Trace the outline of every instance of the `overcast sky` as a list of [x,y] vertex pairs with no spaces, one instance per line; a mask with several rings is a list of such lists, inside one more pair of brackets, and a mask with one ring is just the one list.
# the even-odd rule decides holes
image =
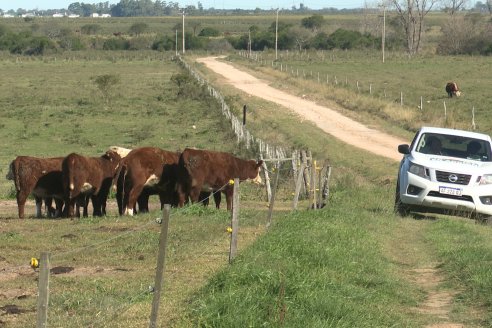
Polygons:
[[[313,9],[319,9],[332,7],[340,9],[347,8],[362,8],[364,5],[364,0],[338,0],[324,1],[308,0],[304,1],[282,0],[263,1],[251,0],[247,1],[241,0],[202,0],[200,1],[204,8],[208,8],[213,7],[217,9],[252,9],[259,8],[263,9],[282,8],[290,9],[293,5],[298,9],[301,2],[307,7]],[[6,10],[22,8],[27,10],[38,9],[58,9],[67,8],[70,4],[75,2],[86,3],[93,3],[106,2],[103,0],[99,1],[89,0],[37,0],[0,0],[0,9]],[[175,0],[172,2],[177,2],[182,6],[192,5],[197,6],[198,1],[180,0]],[[110,0],[109,4],[115,4],[120,1]]]

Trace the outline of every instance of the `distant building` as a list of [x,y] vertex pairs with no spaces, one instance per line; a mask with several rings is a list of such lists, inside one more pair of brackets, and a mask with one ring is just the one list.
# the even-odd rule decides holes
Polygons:
[[10,18],[15,17],[13,15],[9,14],[4,14],[2,17],[6,18]]
[[65,15],[64,14],[56,13],[51,16],[56,17],[64,17]]
[[93,13],[92,12],[91,17],[99,17],[99,14],[97,13]]
[[76,14],[71,14],[67,16],[70,18],[77,18],[81,16],[77,14]]

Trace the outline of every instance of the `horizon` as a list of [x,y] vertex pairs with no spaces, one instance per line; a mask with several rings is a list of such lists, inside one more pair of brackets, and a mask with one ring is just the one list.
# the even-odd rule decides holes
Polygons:
[[[180,6],[193,6],[198,7],[198,2],[202,3],[203,9],[235,10],[233,9],[252,10],[258,8],[262,10],[274,10],[277,8],[286,10],[290,10],[295,6],[297,9],[302,4],[309,9],[316,10],[329,8],[344,9],[350,9],[361,8],[365,5],[363,0],[348,0],[320,1],[271,1],[272,5],[265,4],[265,1],[250,1],[244,5],[244,1],[234,0],[225,1],[223,0],[203,0],[201,1],[188,1],[178,2]],[[7,0],[0,0],[0,9],[4,11],[23,9],[27,11],[38,10],[53,10],[68,9],[69,5],[79,1],[69,0],[19,0],[15,1]],[[110,6],[121,2],[113,0],[111,1],[95,1],[85,2],[88,4],[95,4],[108,2]]]

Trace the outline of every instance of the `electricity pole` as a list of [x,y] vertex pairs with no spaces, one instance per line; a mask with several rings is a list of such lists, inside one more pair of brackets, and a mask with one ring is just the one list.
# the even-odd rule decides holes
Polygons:
[[276,11],[276,19],[275,36],[275,60],[279,59],[278,58],[277,52],[278,36],[278,20],[279,8],[277,8]]
[[382,7],[383,5],[383,21],[382,38],[382,61],[384,64],[385,60],[385,22],[386,10],[386,6],[384,2],[383,1]]
[[182,53],[185,54],[185,8],[183,8],[182,11]]

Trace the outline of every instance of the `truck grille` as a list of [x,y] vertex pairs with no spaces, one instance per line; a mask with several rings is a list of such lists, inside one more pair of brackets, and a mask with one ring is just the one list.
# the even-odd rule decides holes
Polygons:
[[[454,173],[450,172],[438,171],[436,171],[436,177],[437,181],[442,182],[455,184],[464,185],[468,185],[470,181],[472,175]],[[450,181],[449,177],[450,175],[455,175],[458,179],[454,182]]]

